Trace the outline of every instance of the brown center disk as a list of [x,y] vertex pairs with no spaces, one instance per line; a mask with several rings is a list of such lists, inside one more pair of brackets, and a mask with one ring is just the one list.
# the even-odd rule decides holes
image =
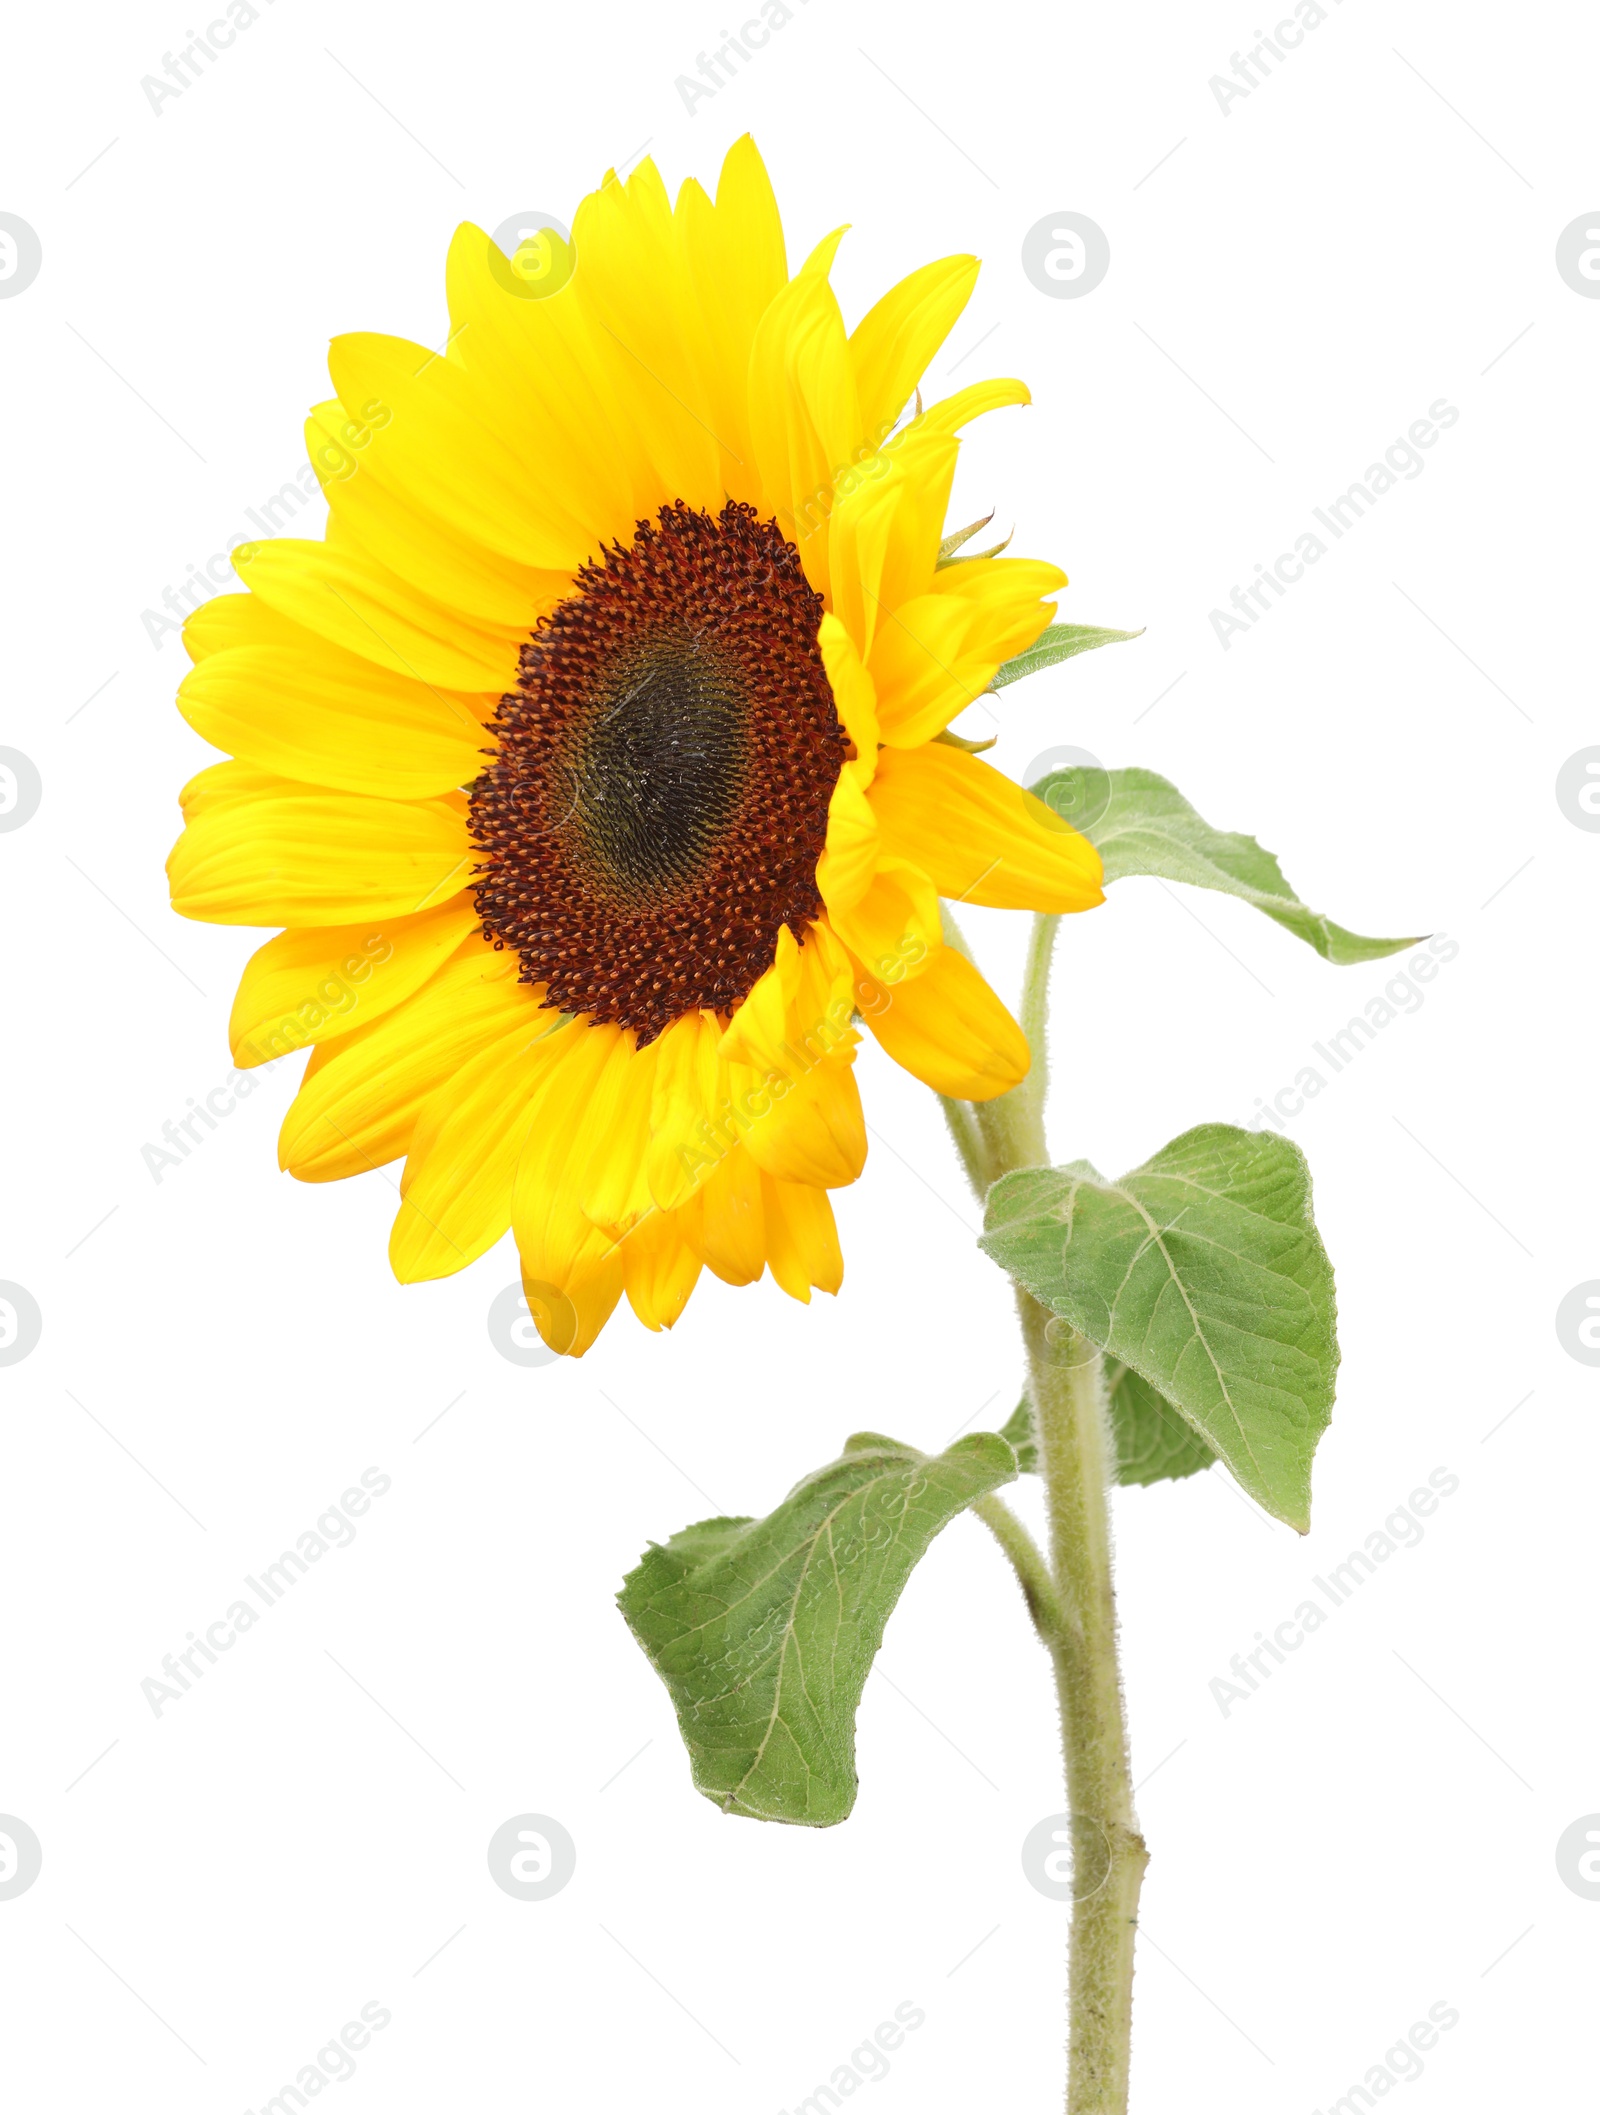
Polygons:
[[523,981],[547,986],[547,1004],[635,1029],[643,1046],[681,1014],[703,1007],[731,1013],[771,963],[782,926],[801,927],[821,910],[815,867],[825,845],[828,804],[847,750],[816,640],[823,604],[806,581],[796,549],[746,504],[728,502],[717,519],[677,502],[578,573],[578,591],[544,619],[522,650],[517,690],[503,697],[489,729],[497,744],[470,794],[470,830],[481,857],[473,887],[486,938],[518,953]]

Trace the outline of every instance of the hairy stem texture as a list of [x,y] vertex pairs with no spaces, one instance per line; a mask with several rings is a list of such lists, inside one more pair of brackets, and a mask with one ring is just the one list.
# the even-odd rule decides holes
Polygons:
[[[1101,1352],[1018,1287],[1039,1467],[1048,1493],[1050,1601],[1029,1587],[1025,1561],[1000,1522],[989,1521],[1013,1559],[1054,1664],[1062,1724],[1068,1811],[1072,1817],[1074,1892],[1069,1950],[1069,2069],[1065,2115],[1125,2115],[1128,2103],[1132,1991],[1137,1903],[1148,1855],[1135,1819],[1117,1643],[1108,1494],[1115,1463]],[[963,1158],[977,1188],[974,1160],[993,1179],[1018,1168],[1047,1164],[1045,1124],[1047,991],[1058,918],[1038,917],[1029,951],[1021,1013],[1033,1057],[1029,1077],[1009,1094],[971,1110],[981,1152]]]

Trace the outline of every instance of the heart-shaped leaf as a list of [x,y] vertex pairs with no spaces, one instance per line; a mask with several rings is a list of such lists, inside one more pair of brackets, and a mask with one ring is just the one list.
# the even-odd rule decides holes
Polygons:
[[1016,1477],[1016,1459],[1005,1439],[993,1433],[970,1435],[933,1458],[873,1433],[855,1436],[840,1459],[806,1478],[767,1517],[706,1520],[651,1548],[624,1582],[618,1605],[671,1694],[697,1788],[725,1810],[761,1819],[825,1827],[847,1818],[856,1797],[855,1713],[884,1628],[911,1571],[938,1533],[968,1505]]
[[1329,1421],[1337,1361],[1332,1270],[1311,1217],[1309,1172],[1297,1146],[1278,1135],[1209,1124],[1184,1134],[1116,1183],[1086,1164],[1009,1173],[989,1191],[982,1247],[1035,1297],[1174,1406],[1260,1505],[1303,1532],[1309,1526],[1310,1470],[1315,1444]]

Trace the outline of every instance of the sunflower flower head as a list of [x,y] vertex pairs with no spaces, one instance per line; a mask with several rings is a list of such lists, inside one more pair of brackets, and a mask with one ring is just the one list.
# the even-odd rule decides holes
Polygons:
[[189,620],[181,711],[227,758],[189,782],[169,871],[174,907],[195,919],[282,928],[246,965],[229,1030],[238,1065],[313,1050],[279,1145],[284,1168],[317,1182],[405,1159],[390,1259],[402,1281],[453,1273],[514,1231],[531,1312],[554,1349],[585,1352],[623,1295],[650,1329],[675,1322],[704,1268],[732,1285],[771,1276],[797,1300],[840,1287],[842,1262],[828,1193],[861,1174],[867,1142],[853,1063],[862,1022],[893,1059],[946,1096],[987,1100],[1027,1073],[1026,1040],[977,971],[942,939],[939,899],[1060,913],[1100,902],[1100,861],[1088,841],[945,731],[1047,624],[1064,574],[1042,561],[940,552],[961,427],[983,411],[1029,401],[1020,382],[984,382],[923,408],[917,384],[971,294],[977,261],[951,257],[911,273],[847,332],[828,278],[838,233],[789,274],[779,212],[749,139],[730,150],[714,201],[691,180],[673,205],[651,163],[583,200],[569,248],[553,236],[535,299],[480,229],[458,230],[447,262],[450,332],[443,352],[374,334],[334,341],[334,398],[312,410],[307,444],[331,509],[324,540],[273,539],[235,553],[248,593],[216,598]]

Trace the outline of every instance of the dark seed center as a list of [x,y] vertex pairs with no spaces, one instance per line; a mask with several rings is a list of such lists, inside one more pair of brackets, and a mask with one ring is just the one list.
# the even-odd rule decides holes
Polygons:
[[599,892],[623,903],[658,902],[702,873],[739,802],[748,769],[747,709],[735,667],[703,642],[687,637],[656,642],[621,660],[591,719],[577,729],[561,771],[561,789],[570,801],[570,839]]
[[745,504],[729,502],[716,517],[675,503],[578,573],[572,594],[544,619],[522,650],[517,689],[500,699],[485,769],[470,790],[470,829],[480,856],[473,887],[485,937],[518,953],[522,977],[561,1010],[633,1029],[642,1047],[683,1014],[702,1008],[730,1014],[771,964],[785,926],[799,939],[823,908],[815,876],[846,745],[816,639],[823,609],[792,543]]

